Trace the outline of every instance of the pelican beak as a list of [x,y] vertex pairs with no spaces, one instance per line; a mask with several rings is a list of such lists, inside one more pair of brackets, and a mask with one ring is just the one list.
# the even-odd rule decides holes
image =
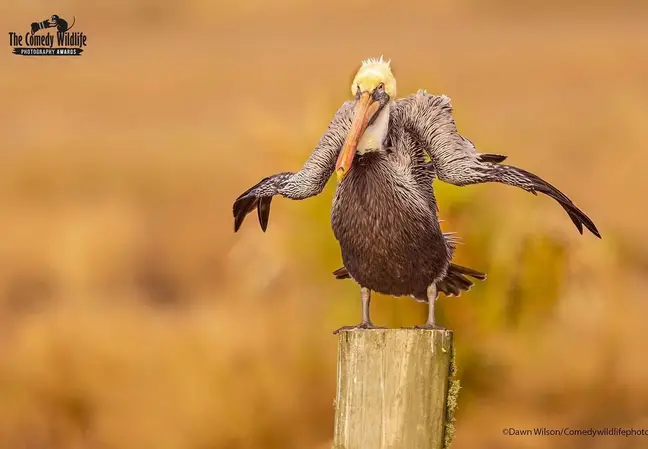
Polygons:
[[363,92],[357,101],[354,113],[354,118],[346,139],[337,161],[336,170],[338,181],[342,179],[350,169],[356,152],[357,145],[365,130],[381,107],[380,101],[375,100],[370,92]]

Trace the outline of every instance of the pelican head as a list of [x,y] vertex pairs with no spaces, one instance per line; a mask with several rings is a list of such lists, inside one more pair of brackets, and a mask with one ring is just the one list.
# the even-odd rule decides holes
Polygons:
[[345,142],[338,158],[336,166],[336,173],[340,181],[349,170],[356,153],[380,149],[388,128],[389,116],[389,102],[396,97],[396,81],[391,71],[390,62],[381,57],[377,59],[370,59],[363,61],[361,66],[354,78],[351,86],[351,90],[356,102],[353,121]]

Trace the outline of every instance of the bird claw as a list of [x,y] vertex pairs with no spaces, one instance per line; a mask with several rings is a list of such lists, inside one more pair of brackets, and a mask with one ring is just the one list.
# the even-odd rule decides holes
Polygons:
[[353,325],[343,326],[333,332],[333,334],[337,334],[341,332],[342,331],[350,331],[360,329],[368,330],[377,329],[388,329],[385,327],[375,326],[373,323],[369,322],[363,322],[357,325]]

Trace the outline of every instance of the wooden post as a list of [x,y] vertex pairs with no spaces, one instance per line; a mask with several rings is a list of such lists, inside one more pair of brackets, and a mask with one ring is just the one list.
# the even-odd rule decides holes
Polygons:
[[453,331],[445,330],[390,329],[386,330],[356,330],[339,332],[337,394],[335,405],[335,428],[333,449],[440,449],[449,447],[454,431],[453,422],[459,385],[457,380],[452,379],[454,369]]

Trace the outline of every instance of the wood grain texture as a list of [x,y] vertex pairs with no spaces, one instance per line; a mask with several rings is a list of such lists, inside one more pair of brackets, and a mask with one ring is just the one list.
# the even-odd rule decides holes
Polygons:
[[453,368],[453,340],[451,331],[403,329],[357,330],[341,332],[339,337],[337,385],[334,440],[333,449],[440,449],[444,447],[444,437],[449,416],[446,406],[450,372]]

